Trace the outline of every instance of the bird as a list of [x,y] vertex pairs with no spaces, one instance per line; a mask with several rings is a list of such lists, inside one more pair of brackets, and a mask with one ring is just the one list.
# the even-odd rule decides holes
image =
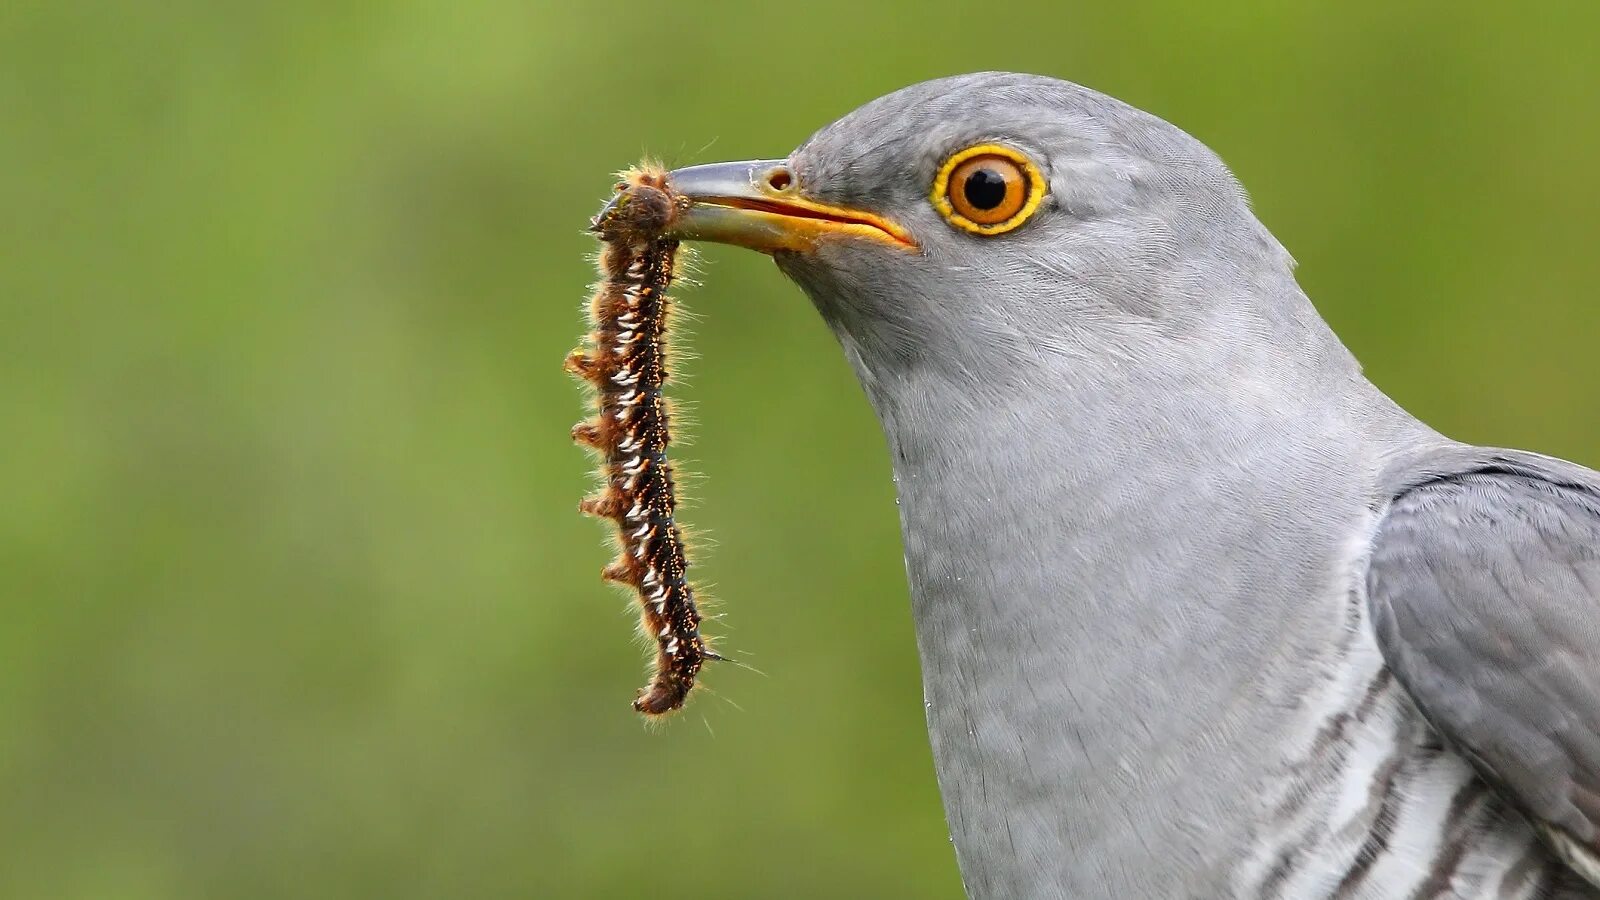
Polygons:
[[1296,282],[1293,258],[1257,218],[1241,185],[1214,152],[1173,124],[1091,89],[1047,76],[985,72],[924,81],[872,101],[819,130],[785,158],[685,166],[668,174],[683,206],[670,235],[761,250],[808,296],[837,339],[881,425],[891,458],[933,758],[963,886],[974,897],[1600,898],[1600,473],[1547,455],[1457,443],[1413,417],[1372,383]]

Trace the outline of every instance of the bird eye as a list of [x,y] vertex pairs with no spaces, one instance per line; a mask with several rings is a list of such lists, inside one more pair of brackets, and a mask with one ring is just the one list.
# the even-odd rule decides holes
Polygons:
[[1025,155],[1008,147],[987,144],[963,149],[945,161],[935,178],[931,199],[934,206],[952,225],[975,234],[994,235],[1009,231],[1021,225],[1035,212],[1043,197],[1044,179],[1036,166]]

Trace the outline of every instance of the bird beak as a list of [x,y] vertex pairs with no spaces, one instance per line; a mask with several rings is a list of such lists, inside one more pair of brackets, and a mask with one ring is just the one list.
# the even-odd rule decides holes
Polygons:
[[811,250],[821,241],[842,238],[872,241],[911,251],[918,246],[904,227],[873,213],[808,200],[794,170],[783,160],[759,160],[698,165],[674,170],[667,177],[672,190],[690,203],[675,220],[670,233],[682,239],[727,243],[767,253],[783,250],[803,252]]

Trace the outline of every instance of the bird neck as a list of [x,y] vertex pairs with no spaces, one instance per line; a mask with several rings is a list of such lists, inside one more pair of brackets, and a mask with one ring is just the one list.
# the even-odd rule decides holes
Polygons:
[[[1364,380],[1344,349],[1323,329],[1302,346],[1242,347],[1184,368],[1185,354],[1128,336],[1123,345],[1164,365],[1038,356],[1016,362],[1002,383],[963,366],[892,371],[841,336],[884,427],[893,458],[931,736],[951,827],[969,884],[1007,868],[974,863],[997,833],[1050,853],[1085,851],[1148,860],[1149,822],[1177,822],[1231,800],[1173,781],[1180,772],[1207,771],[1220,794],[1272,765],[1273,692],[1286,705],[1338,625],[1347,590],[1340,578],[1355,549],[1333,535],[1352,533],[1368,510],[1370,444],[1412,422]],[[1174,845],[1210,843],[1224,857],[1234,834],[1171,834]]]

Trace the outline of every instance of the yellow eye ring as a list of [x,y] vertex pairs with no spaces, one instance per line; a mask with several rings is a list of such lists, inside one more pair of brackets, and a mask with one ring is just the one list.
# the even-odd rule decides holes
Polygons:
[[958,151],[943,163],[934,179],[930,200],[942,216],[955,227],[978,235],[991,236],[1012,230],[1023,224],[1036,212],[1044,197],[1045,181],[1037,166],[1025,155],[1009,147],[996,144],[980,144]]

